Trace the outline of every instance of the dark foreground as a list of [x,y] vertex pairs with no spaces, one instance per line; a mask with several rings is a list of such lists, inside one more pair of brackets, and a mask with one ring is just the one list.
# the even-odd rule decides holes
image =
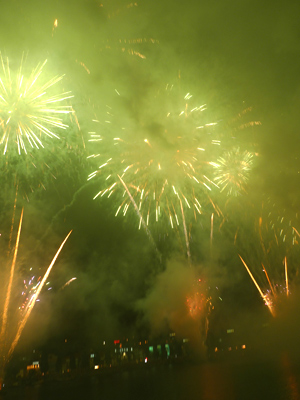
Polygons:
[[224,360],[202,363],[177,363],[145,365],[127,370],[97,371],[87,375],[74,378],[67,376],[60,380],[42,380],[18,387],[9,387],[0,394],[1,399],[47,400],[54,399],[58,400],[63,399],[82,400],[94,399],[113,400],[117,399],[128,400],[142,399],[169,400],[187,400],[191,399],[204,400],[233,400],[237,399],[246,400],[270,399],[275,400],[300,400],[300,363],[293,361],[287,354],[283,354],[279,357],[270,361],[246,359],[242,360]]

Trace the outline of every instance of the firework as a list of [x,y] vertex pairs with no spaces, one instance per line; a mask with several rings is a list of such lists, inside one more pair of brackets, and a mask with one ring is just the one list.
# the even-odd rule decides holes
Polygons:
[[198,279],[196,282],[193,286],[191,293],[187,296],[186,301],[187,306],[189,313],[192,318],[198,318],[200,314],[203,314],[207,307],[207,304],[209,304],[209,309],[211,305],[211,296],[207,297],[203,292],[203,288],[201,286],[201,279]]
[[28,319],[41,291],[45,284],[53,266],[58,256],[72,231],[71,230],[60,246],[42,279],[39,277],[36,284],[32,285],[35,277],[31,277],[29,281],[23,284],[31,297],[26,299],[26,300],[20,308],[20,316],[17,331],[12,341],[10,341],[10,337],[8,337],[8,311],[11,306],[10,302],[15,269],[20,239],[23,216],[23,211],[22,209],[13,257],[10,269],[9,278],[4,301],[4,306],[2,316],[2,320],[0,336],[0,389],[1,391],[4,369],[5,365],[12,354],[17,344]]
[[64,245],[68,239],[72,231],[70,231],[60,246],[52,260],[45,273],[39,286],[27,305],[26,308],[24,315],[20,322],[16,335],[12,343],[8,352],[8,357],[10,357],[16,346],[23,330],[28,319],[34,306],[43,287],[46,282],[48,277],[55,262]]
[[272,300],[271,300],[269,295],[268,294],[264,294],[262,290],[257,282],[254,277],[249,268],[241,256],[239,255],[240,258],[248,273],[256,287],[264,301],[272,315],[274,315],[274,312]]
[[228,196],[232,195],[237,196],[243,193],[247,193],[246,189],[246,185],[248,181],[250,172],[252,168],[253,162],[253,154],[247,151],[241,151],[239,147],[236,147],[229,151],[226,151],[222,156],[218,158],[217,162],[212,164],[215,169],[215,175],[214,180],[216,184],[220,187],[221,192],[226,192]]
[[203,211],[203,197],[208,202],[207,194],[215,185],[208,175],[210,170],[209,158],[220,143],[215,137],[215,122],[209,122],[205,104],[201,105],[195,104],[192,95],[188,93],[177,97],[176,90],[173,86],[168,85],[163,89],[155,93],[151,99],[150,103],[144,103],[133,118],[125,121],[125,126],[119,123],[122,116],[114,114],[113,109],[108,108],[106,122],[96,120],[101,132],[90,132],[90,141],[99,145],[99,154],[93,154],[89,157],[98,162],[98,169],[89,175],[89,179],[101,177],[101,189],[94,198],[106,196],[110,197],[118,193],[120,199],[115,215],[122,213],[125,217],[132,203],[117,175],[125,182],[138,208],[140,215],[140,227],[143,219],[148,226],[151,222],[167,219],[172,228],[181,224],[191,216],[196,219]]
[[[32,297],[36,292],[38,288],[41,283],[42,276],[40,275],[31,275],[32,271],[32,268],[30,268],[29,274],[28,272],[29,278],[27,279],[23,279],[22,298],[22,302],[20,306],[19,305],[19,310],[23,311],[24,310],[26,309],[27,305]],[[49,282],[45,283],[49,285]]]
[[219,149],[213,152],[210,158],[209,165],[211,166],[210,177],[219,190],[214,190],[209,196],[209,201],[212,207],[211,212],[210,237],[211,256],[213,248],[214,227],[218,224],[219,231],[226,229],[229,235],[234,234],[234,244],[236,241],[242,220],[244,225],[253,220],[253,210],[254,206],[251,200],[251,196],[241,196],[242,194],[251,193],[249,183],[255,157],[259,155],[256,149],[257,145],[255,137],[260,121],[250,120],[249,115],[252,111],[251,107],[245,108],[233,118],[229,118],[232,112],[228,112],[219,118],[217,128]]
[[[257,139],[255,138],[258,131],[251,128],[253,128],[261,126],[261,121],[253,119],[249,120],[249,113],[251,116],[254,110],[252,106],[245,106],[241,111],[236,114],[236,111],[233,112],[234,116],[230,117],[226,116],[223,120],[222,128],[226,137],[229,139],[230,138],[235,141],[242,142],[245,140],[245,136],[247,133],[247,143],[252,143],[252,145],[255,145]],[[226,110],[226,114],[232,114],[232,110]]]
[[[293,226],[294,221],[290,220],[283,224],[284,218],[276,219],[277,223],[281,221],[280,228],[275,226],[270,215],[274,215],[275,207],[271,207],[272,214],[270,211],[270,202],[264,201],[260,209],[253,215],[256,209],[252,209],[251,217],[247,222],[240,226],[235,235],[234,242],[242,262],[268,308],[273,315],[277,314],[280,303],[293,292],[293,285],[298,274],[297,263],[298,257],[297,234]],[[291,235],[286,235],[288,231]],[[283,240],[285,231],[286,236]]]
[[198,278],[194,282],[191,288],[190,287],[189,293],[186,298],[186,304],[189,316],[194,320],[198,322],[201,335],[203,339],[203,344],[205,344],[207,337],[209,326],[209,319],[211,311],[214,308],[212,304],[212,296],[208,293],[210,292],[210,288],[206,286],[202,280]]
[[[220,138],[222,145],[220,153],[212,160],[211,164],[213,171],[213,177],[214,183],[220,188],[217,203],[222,210],[221,215],[224,217],[221,223],[220,228],[227,222],[231,225],[236,223],[235,232],[238,231],[241,220],[250,217],[252,221],[253,204],[251,200],[251,188],[249,184],[256,157],[259,156],[258,139],[259,128],[261,124],[260,120],[250,119],[254,117],[252,107],[246,107],[236,114],[237,104],[229,108],[223,116],[221,115],[219,122]],[[249,197],[244,195],[249,193]]]
[[288,297],[290,293],[289,282],[290,278],[293,279],[297,273],[293,269],[289,272],[288,267],[287,254],[282,259],[272,247],[267,249],[262,241],[262,237],[260,237],[261,246],[259,249],[259,242],[254,245],[260,250],[247,252],[248,256],[246,257],[250,260],[252,267],[252,273],[244,260],[239,254],[239,256],[247,271],[252,280],[273,316],[276,314],[276,309],[282,298],[286,296]]
[[33,149],[42,149],[50,139],[60,139],[57,130],[62,129],[64,130],[69,127],[62,121],[65,115],[73,112],[72,107],[65,104],[65,101],[73,97],[70,92],[66,92],[59,94],[55,93],[56,86],[63,78],[63,76],[56,76],[48,80],[44,79],[44,70],[47,60],[37,66],[27,75],[23,56],[19,68],[16,70],[10,68],[10,63],[8,58],[4,59],[0,53],[2,68],[2,76],[0,76],[0,123],[1,129],[0,144],[3,154],[6,154],[8,150],[13,151],[10,147],[14,147],[19,155],[23,152],[26,154]]
[[[272,274],[273,279],[271,279],[273,286],[280,287],[280,292],[284,292],[289,293],[288,277],[287,270],[287,259],[289,259],[291,265],[297,265],[299,251],[297,230],[294,225],[298,226],[298,214],[291,210],[281,210],[273,203],[268,199],[262,203],[259,218],[256,219],[255,230],[259,237],[263,261]],[[290,269],[290,276],[292,280],[297,275],[297,271],[294,267]],[[283,263],[285,272],[283,278]],[[278,285],[284,280],[285,284]]]
[[69,99],[73,97],[70,92],[58,92],[64,76],[55,76],[49,80],[46,70],[47,60],[31,69],[27,66],[30,62],[25,62],[25,57],[23,56],[19,65],[17,66],[7,58],[2,57],[0,52],[0,58],[2,69],[0,76],[0,150],[2,154],[2,163],[1,168],[3,192],[8,193],[12,186],[19,186],[22,196],[28,199],[28,195],[38,187],[45,188],[44,180],[47,175],[56,180],[57,165],[62,163],[60,158],[61,148],[66,148],[65,136],[60,134],[67,129],[66,119],[74,114],[72,106],[68,104]]

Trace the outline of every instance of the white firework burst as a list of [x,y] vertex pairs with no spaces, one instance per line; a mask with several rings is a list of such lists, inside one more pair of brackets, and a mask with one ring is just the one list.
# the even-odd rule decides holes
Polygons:
[[46,142],[50,139],[59,139],[60,137],[56,130],[67,129],[68,125],[64,123],[64,117],[68,114],[73,113],[72,106],[67,104],[66,100],[72,98],[71,92],[65,92],[56,94],[57,88],[57,84],[63,79],[63,75],[54,77],[49,80],[44,78],[43,73],[47,60],[37,65],[33,70],[29,71],[25,68],[24,55],[18,68],[10,68],[10,63],[8,57],[3,58],[0,52],[0,58],[2,66],[2,74],[0,74],[0,147],[5,155],[12,147],[16,148],[19,155],[22,153],[26,154],[32,149],[39,149],[44,147]]

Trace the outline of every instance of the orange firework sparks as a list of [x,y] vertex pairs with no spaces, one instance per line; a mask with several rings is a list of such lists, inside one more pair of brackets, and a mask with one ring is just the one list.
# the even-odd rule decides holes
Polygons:
[[273,296],[276,297],[276,293],[275,292],[272,284],[271,283],[270,279],[266,270],[262,262],[263,271],[265,274],[271,289]]
[[190,317],[196,318],[199,314],[203,308],[203,299],[201,294],[197,292],[187,298],[187,305],[189,313],[192,316]]
[[187,297],[186,298],[186,302],[189,313],[191,317],[196,318],[203,309],[205,300],[205,296],[202,292],[201,288],[200,287],[201,283],[201,279],[198,279],[196,285],[193,285],[193,287],[191,291]]
[[251,272],[247,265],[241,256],[239,255],[240,258],[248,273],[252,280],[255,285],[268,308],[272,315],[274,316],[274,312],[272,304],[270,300],[267,295],[264,294],[261,289]]

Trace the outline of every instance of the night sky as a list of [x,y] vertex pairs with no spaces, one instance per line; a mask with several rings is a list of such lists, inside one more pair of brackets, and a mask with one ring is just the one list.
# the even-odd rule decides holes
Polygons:
[[[65,75],[59,90],[73,92],[71,101],[75,114],[67,121],[69,128],[60,134],[61,140],[48,141],[44,149],[32,153],[37,167],[32,167],[30,156],[2,155],[0,205],[1,284],[7,281],[7,251],[14,208],[17,179],[18,187],[14,226],[14,239],[22,207],[24,214],[13,296],[11,300],[11,320],[15,319],[25,278],[43,273],[67,233],[73,231],[52,272],[25,330],[20,345],[50,344],[52,339],[67,337],[82,343],[123,335],[159,335],[175,330],[182,335],[192,336],[199,326],[188,317],[185,304],[188,293],[196,287],[207,297],[211,296],[214,309],[210,317],[215,330],[252,319],[260,322],[269,319],[269,313],[238,256],[242,255],[264,289],[268,287],[260,263],[266,263],[272,282],[285,286],[283,259],[287,255],[291,284],[296,292],[298,277],[298,244],[292,244],[292,237],[298,239],[291,225],[300,231],[299,216],[300,161],[299,157],[300,51],[299,5],[295,2],[247,1],[140,1],[131,4],[125,1],[63,0],[47,2],[11,0],[1,5],[0,32],[2,58],[9,57],[11,70],[17,69],[24,52],[28,69],[47,59],[46,77]],[[122,124],[129,127],[131,138],[142,129],[148,130],[164,152],[163,128],[159,116],[161,102],[152,96],[156,89],[180,82],[181,91],[190,92],[199,104],[206,104],[209,119],[219,122],[215,132],[223,137],[235,131],[243,148],[255,154],[245,191],[237,197],[215,192],[213,201],[224,216],[218,215],[206,198],[203,202],[206,211],[196,220],[187,220],[191,257],[188,261],[183,227],[173,231],[168,222],[149,224],[152,240],[143,228],[138,229],[139,219],[132,206],[125,217],[115,214],[120,200],[117,196],[93,198],[105,183],[101,175],[87,182],[88,175],[100,166],[87,156],[102,151],[100,142],[89,142],[89,132],[95,129],[94,118],[104,122],[108,105],[116,115],[113,127],[117,132]],[[282,227],[275,227],[277,234],[286,229],[286,242],[280,237],[277,246],[269,224],[270,212]],[[210,239],[212,210],[215,218],[212,244]],[[260,121],[256,125],[239,129],[249,121]],[[78,278],[63,288],[64,284],[73,277]],[[259,229],[259,217],[264,221]]]

